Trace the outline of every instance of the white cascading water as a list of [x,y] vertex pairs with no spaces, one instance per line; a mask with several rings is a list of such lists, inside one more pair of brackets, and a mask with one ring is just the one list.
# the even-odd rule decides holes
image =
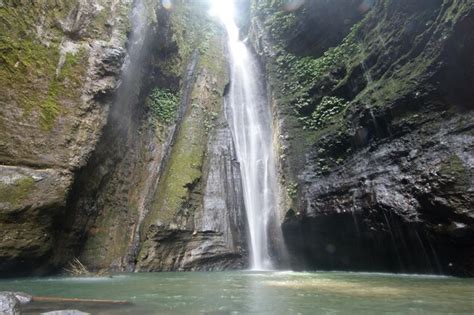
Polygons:
[[228,47],[230,56],[231,74],[230,87],[226,103],[226,114],[231,129],[242,177],[242,183],[250,237],[250,256],[251,268],[255,270],[273,269],[269,253],[268,228],[277,210],[277,184],[272,142],[272,123],[271,114],[259,73],[258,62],[243,42],[239,40],[239,30],[234,20],[233,1],[215,0],[212,13],[220,18],[225,25],[228,35]]

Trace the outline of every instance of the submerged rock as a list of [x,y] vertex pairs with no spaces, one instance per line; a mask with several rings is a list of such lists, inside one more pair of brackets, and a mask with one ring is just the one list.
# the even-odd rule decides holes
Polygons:
[[20,302],[19,301],[16,297],[14,293],[10,292],[0,292],[0,314],[9,315],[15,315],[20,314],[19,310],[19,306]]
[[41,313],[43,315],[88,315],[91,313],[87,313],[77,310],[56,310],[58,311],[54,311]]
[[33,298],[33,296],[26,293],[20,292],[13,292],[14,295],[21,305],[23,305],[27,304],[31,302]]

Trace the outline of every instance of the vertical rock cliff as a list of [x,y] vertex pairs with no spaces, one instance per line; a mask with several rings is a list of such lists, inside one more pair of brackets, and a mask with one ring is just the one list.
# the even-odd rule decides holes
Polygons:
[[68,206],[70,213],[65,217],[64,234],[68,236],[58,250],[58,260],[76,256],[91,269],[135,270],[146,271],[219,269],[243,266],[245,253],[245,228],[241,222],[244,214],[239,183],[233,180],[239,176],[234,161],[233,145],[223,116],[223,97],[227,76],[224,46],[225,38],[220,26],[208,16],[208,2],[200,1],[191,4],[184,1],[174,1],[171,7],[160,5],[152,7],[152,18],[145,30],[142,47],[135,61],[131,57],[131,66],[137,68],[137,75],[130,83],[129,93],[135,95],[126,102],[116,101],[101,139],[88,165],[79,172]]
[[223,112],[223,95],[228,79],[228,67],[225,57],[225,35],[220,26],[208,16],[209,5],[207,1],[161,3],[153,1],[45,1],[4,1],[0,3],[2,30],[2,84],[6,87],[1,91],[0,196],[0,272],[5,274],[50,272],[77,256],[89,269],[137,270],[194,270],[236,268],[246,265],[245,215],[233,145]]
[[215,24],[194,67],[195,75],[194,80],[190,86],[189,97],[183,104],[183,119],[170,152],[167,163],[154,194],[144,224],[142,234],[143,243],[138,259],[138,270],[204,270],[237,267],[244,265],[242,254],[245,249],[242,237],[245,233],[244,216],[238,168],[235,163],[235,155],[231,135],[225,120],[223,106],[223,97],[228,78],[224,47],[225,43],[224,32]]
[[281,178],[287,189],[286,217],[283,223],[284,234],[295,268],[444,273],[471,276],[474,270],[473,153],[473,104],[474,64],[471,56],[474,50],[474,41],[470,31],[474,24],[474,8],[471,1],[292,1],[288,2],[259,0],[253,2],[251,39],[267,70],[269,88],[272,92],[276,122],[280,131]]
[[1,51],[0,76],[2,87],[0,98],[0,273],[28,272],[43,265],[52,255],[57,241],[61,236],[57,234],[58,220],[65,213],[66,200],[74,178],[74,173],[85,165],[99,138],[111,105],[111,100],[124,55],[129,5],[128,1],[111,0],[83,1],[12,1],[0,2]]

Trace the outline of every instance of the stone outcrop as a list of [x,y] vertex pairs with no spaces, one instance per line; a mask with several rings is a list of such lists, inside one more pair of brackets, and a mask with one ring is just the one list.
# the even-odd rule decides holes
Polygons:
[[0,292],[0,310],[1,314],[6,315],[16,315],[20,314],[20,306],[30,303],[32,300],[32,296],[21,292]]
[[0,99],[0,275],[11,271],[28,273],[40,267],[51,255],[57,238],[56,225],[65,210],[66,200],[76,171],[85,165],[98,140],[106,120],[111,98],[114,91],[124,55],[125,31],[129,5],[127,1],[13,1],[2,1],[0,6],[1,50],[0,80],[2,85]]
[[242,258],[241,253],[229,247],[229,243],[224,238],[223,233],[211,231],[195,232],[183,230],[176,230],[164,229],[154,226],[149,231],[150,235],[142,250],[142,254],[139,258],[139,262],[136,271],[220,271],[228,269],[241,269],[247,264]]
[[[131,73],[125,75],[125,79],[117,92],[119,96],[111,110],[103,135],[87,166],[81,170],[76,178],[68,205],[69,212],[62,227],[65,237],[57,251],[56,260],[60,266],[65,257],[76,256],[92,270],[107,268],[120,271],[143,270],[149,271],[172,270],[212,270],[243,266],[246,253],[244,216],[240,185],[233,180],[239,176],[229,130],[225,123],[222,100],[227,79],[227,67],[224,50],[225,36],[220,26],[208,16],[207,8],[200,3],[188,4],[177,2],[170,11],[160,5],[154,7],[156,18],[135,34],[140,38],[141,49],[129,48]],[[161,104],[170,104],[170,99],[161,99],[154,104],[152,97],[159,95],[176,95],[176,108],[163,108]],[[171,113],[169,118],[161,115],[167,110]],[[222,222],[209,223],[220,218]],[[152,106],[159,106],[160,113]]]
[[[316,4],[304,6],[295,11],[285,11],[270,1],[259,1],[260,10],[254,12],[251,35],[253,43],[266,66],[269,86],[274,98],[276,119],[280,132],[281,176],[288,189],[287,203],[283,228],[286,241],[295,268],[442,273],[467,276],[474,273],[473,246],[474,221],[473,204],[473,139],[472,90],[474,67],[470,56],[474,50],[474,42],[468,31],[474,24],[474,9],[468,1],[387,1],[374,2],[350,1],[324,2],[329,12],[352,12],[351,18],[335,14],[318,21],[325,34],[312,31],[309,23],[322,13],[313,11]],[[350,31],[345,22],[357,20],[361,19]],[[337,35],[328,42],[325,37],[327,32]],[[295,48],[295,40],[303,41]]]
[[0,311],[2,314],[9,315],[15,315],[20,314],[18,307],[19,305],[19,301],[18,301],[13,293],[4,292],[0,292]]
[[[5,88],[1,91],[0,145],[0,274],[10,275],[52,272],[77,256],[89,269],[134,270],[137,265],[143,271],[220,269],[243,266],[246,255],[244,214],[239,177],[231,136],[224,119],[223,96],[228,79],[224,48],[225,36],[221,27],[208,16],[208,7],[200,2],[190,4],[178,1],[170,8],[148,1],[131,2],[118,0],[42,1],[31,3],[11,0],[1,2],[2,44],[1,81]],[[183,260],[172,262],[174,255],[183,255]],[[156,99],[157,94],[166,99]]]
[[196,67],[196,79],[190,87],[190,97],[187,101],[183,120],[171,150],[168,161],[154,195],[143,228],[144,242],[140,250],[137,264],[138,270],[218,270],[245,266],[246,247],[245,243],[246,231],[242,191],[240,184],[240,171],[237,162],[230,131],[224,116],[223,96],[227,80],[227,65],[225,59],[225,37],[222,35],[212,38],[208,49],[200,59]]

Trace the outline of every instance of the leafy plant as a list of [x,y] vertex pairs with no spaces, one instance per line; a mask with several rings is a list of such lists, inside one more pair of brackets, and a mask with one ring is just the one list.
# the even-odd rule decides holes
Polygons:
[[170,123],[175,116],[176,111],[178,103],[178,98],[175,93],[165,89],[155,88],[149,96],[147,100],[147,104],[150,110],[151,116],[154,119],[164,123]]
[[324,127],[330,120],[333,117],[339,113],[343,110],[348,106],[349,102],[345,101],[344,99],[332,96],[324,96],[320,103],[315,109],[310,117],[301,118],[307,128],[314,130]]
[[317,81],[331,70],[340,67],[345,66],[350,57],[358,53],[360,48],[356,40],[356,35],[360,27],[360,23],[354,26],[349,34],[339,46],[331,48],[318,58],[308,57],[299,57],[285,52],[281,47],[280,52],[276,60],[279,69],[278,73],[282,79],[285,79],[284,92],[292,92],[299,91],[295,105],[301,108],[307,106],[308,92],[311,87],[315,85]]
[[298,184],[294,182],[288,185],[287,190],[288,196],[293,200],[297,198],[298,190]]
[[330,76],[333,70],[346,67],[355,55],[359,54],[361,50],[360,45],[357,40],[357,34],[362,24],[360,23],[354,26],[346,37],[339,46],[331,48],[318,58],[308,56],[304,57],[299,57],[285,51],[284,47],[278,46],[276,50],[278,51],[275,61],[276,66],[273,71],[281,84],[277,90],[279,90],[286,103],[290,105],[303,122],[306,128],[313,130],[324,127],[331,118],[342,111],[349,103],[343,99],[335,97],[324,97],[318,105],[314,104],[314,88],[325,78],[329,78],[326,84],[336,84],[337,80],[332,80]]
[[205,115],[204,126],[207,133],[208,133],[213,129],[215,128],[218,117],[218,113],[217,112],[205,110]]

